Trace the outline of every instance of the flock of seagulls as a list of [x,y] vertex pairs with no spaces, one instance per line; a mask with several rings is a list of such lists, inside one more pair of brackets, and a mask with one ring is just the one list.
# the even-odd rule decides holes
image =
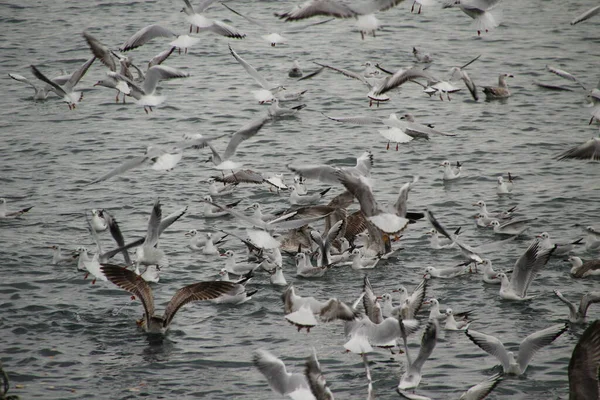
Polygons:
[[[477,245],[461,238],[461,227],[451,230],[444,226],[437,210],[409,210],[409,193],[420,185],[418,175],[401,185],[394,203],[383,202],[371,175],[378,156],[369,150],[357,156],[355,165],[335,165],[331,162],[310,164],[290,159],[284,172],[295,176],[293,182],[286,181],[284,173],[270,174],[243,165],[236,155],[239,146],[258,135],[265,126],[284,119],[291,124],[306,104],[285,107],[281,104],[302,101],[306,90],[294,92],[265,78],[230,45],[226,51],[261,88],[253,93],[256,102],[269,105],[266,112],[247,122],[230,135],[190,135],[168,147],[149,145],[142,154],[113,163],[117,166],[91,179],[88,185],[98,185],[145,165],[156,171],[172,171],[184,157],[196,157],[205,150],[207,167],[214,170],[202,199],[202,216],[207,219],[232,218],[243,232],[190,230],[186,234],[189,249],[220,261],[219,280],[195,282],[177,289],[161,315],[156,313],[152,287],[160,287],[160,274],[169,274],[169,254],[160,246],[160,236],[188,212],[186,207],[164,217],[160,200],[156,199],[151,207],[145,236],[126,242],[116,217],[103,207],[88,211],[83,219],[97,248],[92,252],[83,247],[70,251],[53,245],[52,265],[73,264],[96,284],[112,283],[142,303],[143,314],[137,325],[152,337],[163,340],[178,311],[188,303],[199,301],[238,306],[261,294],[251,286],[253,280],[263,278],[282,290],[282,318],[300,330],[318,329],[320,323],[341,324],[344,341],[340,349],[361,355],[365,371],[368,399],[376,398],[368,354],[375,352],[405,353],[396,391],[405,399],[427,399],[416,392],[427,375],[427,361],[442,343],[439,339],[443,331],[463,331],[465,338],[498,360],[502,370],[465,391],[461,399],[484,399],[509,375],[522,376],[538,351],[550,345],[573,325],[584,324],[591,305],[600,302],[600,291],[583,293],[578,305],[566,299],[557,288],[553,294],[568,307],[567,323],[556,324],[526,336],[515,355],[495,336],[470,329],[477,324],[473,311],[456,312],[450,307],[443,309],[427,290],[432,279],[454,280],[468,274],[479,274],[483,285],[498,285],[498,301],[527,302],[533,307],[542,287],[531,295],[530,287],[552,257],[568,257],[572,279],[593,279],[600,271],[600,230],[586,225],[583,238],[554,241],[547,232],[538,232],[523,253],[513,255],[515,265],[508,271],[494,271],[491,259],[494,252],[518,238],[528,237],[534,219],[516,207],[490,212],[482,199],[474,204],[475,226],[498,235],[499,241]],[[8,76],[34,88],[33,101],[45,101],[54,92],[74,111],[84,97],[76,87],[97,59],[106,69],[106,77],[93,85],[115,90],[117,104],[131,98],[148,114],[167,100],[160,91],[161,81],[188,78],[194,73],[164,65],[173,54],[185,53],[202,39],[196,35],[205,32],[237,40],[249,40],[237,27],[207,16],[215,0],[203,0],[197,7],[183,0],[186,29],[182,35],[157,23],[141,28],[116,49],[86,30],[81,45],[89,47],[92,57],[73,73],[51,78],[33,64],[30,71],[40,84],[14,72]],[[506,80],[514,75],[500,73],[497,86],[476,86],[465,69],[479,57],[462,66],[452,68],[450,79],[441,79],[428,70],[435,57],[413,46],[416,65],[393,72],[368,61],[362,73],[316,61],[316,71],[305,76],[297,60],[288,73],[291,79],[317,79],[326,69],[364,84],[370,107],[390,100],[390,94],[409,82],[423,87],[424,92],[441,100],[461,90],[451,82],[458,77],[465,84],[474,102],[482,92],[488,101],[504,101],[512,95]],[[313,0],[275,15],[291,29],[274,30],[236,5],[222,4],[231,14],[233,24],[247,22],[263,30],[262,40],[274,47],[289,43],[286,36],[338,20],[354,20],[362,39],[375,35],[382,23],[375,16],[393,9],[404,0],[364,0],[357,4],[333,0]],[[459,253],[465,261],[455,266],[424,265],[421,280],[412,292],[403,287],[377,296],[366,272],[394,259],[403,243],[401,236],[426,222],[432,227],[428,232],[432,250]],[[288,372],[283,362],[266,349],[255,349],[251,360],[274,392],[295,399],[334,399],[314,349],[307,358],[304,374]],[[375,116],[371,115],[323,116],[323,124],[348,124],[380,128],[379,134],[397,149],[411,140],[434,140],[457,135],[425,122],[421,123],[410,113]],[[589,325],[574,350],[569,367],[570,396],[574,399],[597,399],[600,358],[600,326],[597,320]],[[345,266],[359,272],[364,285],[351,304],[332,297],[319,299],[310,295],[309,284]],[[457,8],[473,19],[477,36],[488,34],[500,24],[495,11],[501,4],[500,0],[455,0],[443,2],[443,8]],[[592,89],[564,70],[549,66],[548,71],[578,86],[574,89],[542,84],[547,89],[581,91],[590,103],[591,124],[600,119],[600,87]],[[281,197],[282,211],[266,213],[261,204],[244,205],[242,197],[232,201],[243,187],[259,187]],[[556,155],[556,159],[600,160],[600,138],[595,138]],[[154,40],[169,40],[168,47],[151,59],[143,69],[127,53]],[[441,161],[440,179],[447,182],[463,179],[463,161]],[[519,190],[511,173],[496,178],[496,195],[506,196]],[[22,218],[32,207],[9,211],[5,199],[0,199],[0,219]],[[415,0],[410,11],[421,14],[423,8],[437,5],[434,0]],[[421,330],[418,356],[411,357],[408,341]],[[600,5],[572,20],[573,25],[600,13]],[[8,398],[8,376],[3,372],[0,399]],[[290,22],[315,17],[328,18],[299,27]],[[115,244],[106,252],[103,236],[109,234]],[[226,248],[233,243],[247,250],[242,254]],[[224,136],[229,136],[224,149],[216,143]],[[339,83],[354,91],[352,84],[340,78]],[[299,279],[288,284],[291,273]],[[315,190],[310,185],[327,185]]]

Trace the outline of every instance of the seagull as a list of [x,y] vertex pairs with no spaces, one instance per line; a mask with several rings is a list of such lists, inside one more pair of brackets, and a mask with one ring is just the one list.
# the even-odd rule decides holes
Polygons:
[[503,177],[499,176],[497,179],[497,186],[496,190],[497,194],[501,195],[503,194],[507,194],[511,193],[513,189],[513,183],[509,179],[509,183],[505,182]]
[[591,139],[580,145],[574,147],[563,152],[556,156],[556,160],[573,159],[579,159],[593,161],[600,161],[600,137],[596,137]]
[[466,271],[466,267],[470,265],[470,261],[467,261],[456,266],[447,268],[438,268],[431,266],[425,268],[425,275],[428,275],[434,278],[448,279],[456,277],[465,273]]
[[91,212],[92,216],[90,222],[96,233],[105,231],[108,227],[108,225],[106,219],[105,219],[103,214],[103,210],[92,209]]
[[246,290],[243,285],[225,281],[215,281],[199,282],[189,285],[183,287],[176,292],[167,305],[162,316],[155,315],[154,301],[152,290],[148,283],[134,272],[125,268],[115,265],[107,264],[103,264],[101,270],[111,282],[135,296],[139,298],[144,308],[144,316],[136,323],[147,332],[153,334],[163,334],[167,331],[174,316],[181,307],[193,301],[209,300],[217,298],[224,295],[235,295]]
[[74,110],[83,97],[83,93],[74,91],[75,87],[86,73],[89,68],[96,58],[97,57],[93,57],[87,61],[77,70],[69,78],[62,86],[47,77],[36,67],[33,65],[30,66],[35,77],[51,86],[50,90],[54,91],[59,96],[63,97],[63,101],[67,103],[70,110]]
[[355,249],[351,251],[352,261],[351,267],[356,270],[369,269],[373,269],[378,264],[382,257],[369,257],[363,255],[360,249]]
[[[423,304],[428,304],[430,308],[429,319],[435,319],[439,321],[446,319],[446,314],[440,312],[440,307],[439,302],[436,298],[431,298],[423,302]],[[458,313],[453,313],[453,315],[457,317],[462,319],[466,319],[470,317],[472,310],[462,312]]]
[[453,331],[464,330],[468,329],[469,325],[470,325],[471,321],[464,320],[456,321],[454,317],[453,311],[451,308],[447,308],[445,314],[446,317],[444,329]]
[[553,254],[556,256],[563,256],[568,254],[574,249],[576,245],[582,245],[583,238],[578,239],[574,241],[566,243],[553,243],[550,239],[548,232],[543,232],[539,235],[537,235],[537,238],[541,239],[542,243],[541,245],[546,248],[551,248],[555,244],[557,245],[556,249]]
[[195,11],[189,0],[183,0],[185,4],[184,8],[180,11],[185,13],[187,21],[190,23],[190,34],[195,26],[197,34],[201,31],[209,31],[225,37],[239,39],[243,39],[246,35],[241,33],[231,26],[221,21],[207,18],[202,14],[210,5],[217,0],[203,0],[199,8]]
[[24,214],[31,210],[33,206],[21,209],[17,211],[8,211],[7,208],[6,203],[6,199],[4,198],[0,198],[0,220],[3,219],[13,219],[19,217]]
[[[34,93],[33,100],[37,102],[38,101],[46,100],[48,96],[51,91],[52,86],[48,85],[38,87],[28,79],[21,75],[17,74],[9,73],[9,77],[15,80],[26,84],[30,86],[34,89]],[[59,85],[64,85],[69,79],[72,75],[63,75],[58,77],[53,78],[52,81]]]
[[209,193],[212,198],[217,197],[226,196],[231,194],[235,192],[238,188],[239,182],[218,184],[216,178],[210,178],[206,181],[209,183]]
[[317,193],[312,194],[300,195],[297,193],[295,186],[289,188],[290,193],[289,200],[290,204],[294,206],[304,206],[313,204],[317,203],[329,192],[331,188],[328,188]]
[[569,387],[570,399],[577,400],[595,399],[600,398],[600,388],[598,374],[598,370],[600,363],[600,321],[596,320],[588,326],[580,338],[573,351],[568,367]]
[[242,58],[229,46],[230,53],[236,60],[256,82],[262,88],[261,90],[252,92],[256,100],[261,104],[273,101],[280,91],[284,90],[283,86],[269,83],[256,69]]
[[[216,298],[208,300],[210,302],[214,304],[224,304],[239,305],[248,301],[251,300],[253,295],[259,291],[256,289],[249,291],[246,290],[245,286],[253,277],[252,273],[248,273],[250,274],[244,276],[239,280],[234,282],[243,286],[244,290],[238,290],[226,293]],[[227,279],[221,279],[224,281],[228,281],[229,275],[225,272]]]
[[227,259],[225,265],[225,270],[229,273],[236,275],[245,275],[256,270],[259,266],[259,264],[243,263],[238,263],[235,258],[235,254],[232,250],[228,250],[222,255],[228,258]]
[[500,219],[511,219],[513,214],[517,208],[517,206],[512,207],[506,211],[492,212],[488,211],[486,204],[483,200],[479,200],[479,201],[473,204],[473,206],[477,206],[481,209],[478,211],[487,218]]
[[[439,236],[436,229],[433,228],[425,233],[430,236],[430,247],[437,250],[441,249],[445,249],[454,247],[457,245],[453,241],[443,236]],[[454,231],[454,235],[457,236],[460,234],[461,226]]]
[[448,0],[444,3],[443,8],[456,7],[460,8],[463,12],[473,19],[474,19],[475,27],[479,37],[481,34],[484,30],[486,33],[495,28],[499,25],[495,17],[491,12],[492,9],[499,4],[501,0]]
[[369,89],[367,96],[370,100],[370,106],[375,102],[379,107],[379,103],[389,101],[390,97],[384,94],[396,88],[409,81],[413,81],[414,79],[423,78],[434,81],[437,79],[421,68],[414,67],[409,69],[401,69],[387,77],[381,78],[366,78],[362,75],[348,70],[334,67],[329,65],[317,63],[321,67],[333,70],[347,77],[358,80],[365,84]]
[[311,230],[310,235],[311,239],[313,240],[318,247],[319,257],[317,261],[317,267],[324,266],[331,264],[331,247],[334,241],[340,236],[342,232],[345,228],[345,220],[341,220],[333,224],[323,237],[319,231],[315,230]]
[[156,65],[149,68],[145,75],[144,81],[140,84],[133,81],[125,76],[115,72],[108,72],[108,75],[118,81],[122,81],[128,84],[131,90],[130,95],[137,100],[137,104],[143,106],[146,113],[153,111],[152,107],[158,106],[164,102],[166,98],[162,96],[155,95],[156,89],[160,81],[179,78],[185,78],[191,75],[184,71],[170,67],[161,65]]
[[451,164],[448,160],[444,160],[440,165],[440,166],[444,167],[443,179],[444,181],[448,181],[457,179],[461,176],[462,164],[459,164],[461,163],[457,161],[456,166],[456,170],[453,170]]
[[501,223],[497,220],[493,220],[489,225],[489,226],[493,227],[493,231],[498,234],[507,235],[513,235],[517,236],[522,234],[529,228],[528,224],[536,220],[538,218],[523,218],[519,219],[514,219]]
[[600,5],[598,5],[588,10],[582,14],[574,18],[569,24],[574,25],[584,21],[591,18],[599,13],[600,13]]
[[570,272],[573,277],[580,278],[584,278],[590,276],[596,275],[600,275],[600,259],[594,259],[583,262],[581,258],[576,256],[569,256],[568,259],[572,264]]
[[322,277],[331,266],[330,264],[314,267],[310,259],[306,254],[302,252],[298,252],[295,257],[296,269],[296,276],[307,278],[313,278]]
[[429,63],[433,62],[433,60],[429,53],[423,53],[415,47],[413,47],[412,53],[413,55],[419,63]]
[[497,274],[497,278],[501,280],[500,297],[504,299],[521,301],[533,299],[533,296],[527,296],[527,291],[531,283],[546,264],[550,258],[555,248],[545,249],[541,247],[539,240],[534,240],[525,252],[516,262],[513,268],[513,272],[510,279],[507,278],[506,274],[502,273]]
[[299,63],[298,60],[294,60],[293,65],[288,72],[288,76],[292,78],[301,78],[303,75],[303,73]]
[[564,303],[568,306],[569,310],[569,321],[572,323],[584,323],[586,318],[589,305],[600,302],[600,292],[589,292],[583,295],[578,306],[568,300],[562,295],[560,291],[554,289],[554,294]]
[[400,301],[400,305],[396,307],[393,307],[391,295],[386,293],[381,296],[382,304],[382,313],[384,317],[393,316],[401,316],[403,320],[414,320],[424,303],[424,298],[425,300],[428,284],[428,279],[423,279],[413,291],[413,293],[409,295],[407,290],[403,285],[398,289],[393,290],[393,292],[401,292]]
[[[207,240],[203,238],[199,237],[199,233],[197,229],[192,229],[185,233],[185,236],[190,238],[189,247],[193,250],[202,250]],[[212,242],[216,245],[222,243],[228,235],[226,234],[222,234],[218,236],[211,236]]]
[[508,86],[506,82],[506,77],[511,77],[509,78],[515,77],[511,74],[504,73],[499,75],[498,82],[498,86],[483,86],[483,92],[486,96],[486,100],[500,99],[509,97],[511,94],[509,90],[508,91]]
[[595,251],[600,249],[600,233],[596,229],[591,226],[587,226],[585,229],[586,233],[587,231],[586,244],[586,250],[589,251]]
[[202,146],[209,143],[209,139],[198,139],[194,141],[187,141],[179,142],[177,145],[170,148],[165,148],[151,145],[147,147],[143,154],[139,156],[131,158],[113,169],[104,175],[91,181],[88,185],[90,185],[104,181],[140,166],[144,164],[150,164],[150,168],[157,171],[170,171],[177,165],[183,156],[183,152],[186,148],[193,147]]
[[410,389],[415,389],[419,384],[422,378],[421,371],[424,364],[430,356],[437,343],[439,329],[437,319],[429,320],[422,337],[421,344],[418,356],[413,362],[410,357],[408,349],[406,335],[404,329],[401,328],[407,362],[406,372],[403,374],[397,387],[398,392],[404,391]]
[[[149,217],[147,232],[143,244],[136,249],[135,273],[141,275],[139,268],[140,265],[155,266],[159,270],[163,267],[168,266],[169,262],[165,253],[157,247],[160,234],[160,226],[162,215],[162,211],[160,201],[157,199],[154,203],[150,218]],[[152,281],[158,282],[158,272],[153,277]]]
[[520,345],[516,360],[512,352],[508,352],[502,343],[495,337],[472,330],[466,330],[466,335],[472,342],[488,353],[496,357],[501,362],[504,374],[520,375],[524,374],[533,356],[542,348],[550,344],[563,333],[568,330],[568,324],[558,324],[548,328],[538,331],[530,335],[523,340]]
[[[87,32],[83,32],[82,34],[94,56],[112,72],[117,72],[117,66],[119,66],[119,73],[133,80],[133,77],[129,71],[129,66],[131,62],[128,58],[115,53],[104,44]],[[94,86],[101,86],[117,89],[116,102],[119,103],[119,94],[123,92],[123,102],[125,102],[125,96],[130,94],[131,90],[126,82],[117,80],[113,77],[109,76],[106,79],[98,81]]]
[[76,260],[77,258],[77,253],[75,252],[70,252],[70,254],[63,254],[62,251],[61,247],[58,245],[53,245],[49,247],[52,249],[53,256],[52,260],[51,265],[58,265],[67,262],[72,262]]
[[501,280],[498,276],[498,272],[497,272],[493,270],[492,262],[488,259],[483,259],[483,275],[482,279],[485,283],[492,284],[501,284]]
[[477,92],[477,87],[468,74],[464,69],[467,64],[461,67],[451,67],[451,79],[453,79],[457,73],[460,78],[465,84],[471,95],[474,101],[479,101],[479,96]]
[[[267,25],[249,16],[236,11],[223,2],[222,5],[235,14],[245,19],[249,22],[262,28],[266,32],[270,33],[261,36],[262,39],[269,43],[273,47],[279,44],[283,44],[287,43],[287,38],[283,36],[289,33],[294,33],[307,28],[311,26],[324,24],[329,22],[334,19],[329,19],[322,21],[305,25],[284,31],[281,32],[281,34],[273,30]],[[291,77],[297,78],[302,76],[301,71],[300,74],[288,75]],[[296,66],[297,62],[296,60],[294,65]]]
[[513,236],[507,239],[484,244],[476,247],[473,247],[465,243],[455,234],[449,233],[437,220],[430,210],[426,210],[426,216],[433,228],[447,238],[453,241],[460,249],[466,259],[473,261],[477,263],[482,263],[483,261],[481,254],[497,250],[507,243],[514,240],[517,236]]
[[241,168],[242,164],[232,161],[231,159],[235,154],[239,145],[244,141],[249,139],[256,135],[271,118],[267,115],[251,121],[234,133],[232,135],[223,153],[219,154],[213,146],[209,143],[207,143],[212,152],[212,156],[207,160],[214,164],[214,168],[218,170],[230,170],[232,171]]
[[288,373],[285,365],[282,361],[269,352],[263,349],[259,349],[254,351],[252,358],[253,364],[267,380],[272,390],[280,395],[288,396],[294,399],[316,399],[311,393],[311,388],[305,374],[293,373]]
[[391,9],[405,0],[378,0],[350,6],[335,0],[309,0],[302,5],[288,12],[275,14],[281,19],[285,19],[285,21],[294,21],[309,18],[316,16],[328,16],[342,19],[353,18],[357,19],[357,26],[360,32],[362,40],[370,32],[375,38],[375,31],[380,27],[380,21],[375,18],[374,13]]
[[[203,214],[204,218],[216,218],[224,216],[230,214],[225,211],[222,211],[220,208],[212,206],[210,203],[213,201],[211,195],[207,195],[202,198],[206,201],[203,208]],[[238,205],[242,201],[241,199],[232,203],[224,205],[227,208],[232,208]]]

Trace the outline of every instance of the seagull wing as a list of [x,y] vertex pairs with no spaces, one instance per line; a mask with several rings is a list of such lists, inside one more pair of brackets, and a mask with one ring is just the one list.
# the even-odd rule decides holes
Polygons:
[[20,82],[27,84],[31,86],[35,89],[37,89],[37,88],[30,80],[23,76],[22,75],[9,73],[9,77]]
[[215,299],[225,294],[236,295],[246,290],[243,285],[227,281],[207,281],[205,282],[200,282],[188,285],[183,287],[177,291],[169,302],[164,312],[164,317],[163,326],[165,327],[169,325],[177,311],[184,305],[194,301],[198,301]]
[[525,297],[529,286],[539,271],[545,266],[557,245],[549,249],[541,249],[539,241],[534,240],[526,251],[517,261],[514,266],[510,281],[510,288],[514,290],[520,297]]
[[233,134],[223,154],[223,160],[227,160],[235,154],[236,150],[240,143],[255,136],[262,128],[266,122],[270,121],[270,116],[265,116],[260,118],[259,118],[252,121]]
[[154,314],[155,310],[152,291],[148,283],[140,276],[135,273],[135,272],[119,266],[110,264],[102,264],[101,269],[104,274],[111,282],[140,299],[145,311],[146,323]]
[[139,166],[148,160],[148,158],[145,154],[144,156],[135,157],[125,162],[99,178],[96,179],[88,184],[93,184],[104,181],[112,177],[123,173],[129,170]]
[[144,244],[149,247],[153,247],[157,245],[159,236],[159,226],[162,216],[162,211],[160,201],[157,199],[154,204],[148,224],[148,226]]
[[594,7],[580,15],[573,19],[570,24],[573,25],[591,18],[599,13],[600,13],[600,5]]
[[286,13],[279,14],[278,17],[287,21],[291,21],[309,18],[316,16],[329,16],[343,19],[356,17],[358,13],[348,6],[335,0],[313,0],[306,3],[302,6]]
[[580,301],[579,310],[580,315],[583,317],[587,314],[587,311],[590,305],[596,303],[600,302],[600,292],[596,291],[597,292],[590,292],[585,294]]
[[240,13],[240,12],[236,11],[230,7],[225,3],[221,3],[223,6],[235,14],[245,19],[249,22],[258,26],[269,32],[271,32],[271,30],[268,26],[257,20],[249,16]]
[[170,47],[170,48],[161,52],[155,56],[151,59],[150,60],[148,64],[148,68],[150,68],[156,65],[159,65],[167,59],[169,58],[169,57],[173,52],[176,48],[177,47]]
[[521,342],[517,358],[517,362],[521,370],[521,373],[525,372],[526,368],[533,357],[540,349],[550,344],[563,333],[568,329],[568,324],[564,323],[562,324],[558,324],[540,331],[534,333],[530,335]]
[[584,143],[559,154],[556,158],[558,160],[562,160],[568,158],[590,160],[600,160],[600,138],[592,138]]
[[600,320],[596,320],[586,329],[580,338],[573,351],[568,368],[570,399],[577,400],[597,399],[600,398],[600,389],[599,384],[598,371],[600,364]]
[[330,69],[337,72],[342,74],[347,77],[358,80],[364,83],[368,86],[370,87],[370,85],[367,81],[365,77],[358,73],[344,69],[338,68],[328,65],[317,63],[316,64],[324,68]]
[[126,41],[121,47],[120,50],[125,52],[136,48],[141,46],[151,40],[158,37],[173,37],[177,35],[168,29],[163,27],[159,25],[150,25],[143,28],[138,31],[128,39]]
[[510,365],[509,356],[507,351],[501,341],[495,337],[488,335],[473,330],[467,329],[465,333],[469,339],[483,350],[489,354],[497,358],[501,363],[505,372],[508,370]]
[[32,73],[33,73],[35,77],[51,86],[56,93],[61,96],[67,96],[67,94],[65,90],[60,86],[59,85],[48,78],[43,74],[33,65],[31,65]]
[[315,179],[325,183],[338,183],[339,181],[335,173],[340,169],[327,165],[314,165],[298,164],[296,165],[292,164],[288,164],[286,167],[296,174],[304,178],[311,179]]
[[[115,218],[105,210],[103,210],[103,216],[106,221],[110,231],[111,235],[117,244],[118,248],[121,248],[125,246],[124,238],[121,231],[119,226]],[[128,251],[123,249],[122,253],[125,261],[128,266],[132,264]]]
[[177,78],[182,78],[189,77],[190,74],[181,70],[166,66],[156,65],[157,66],[150,67],[146,73],[146,75],[142,87],[146,95],[153,93],[157,86],[159,81]]
[[113,55],[112,51],[104,44],[87,32],[83,32],[83,36],[95,57],[99,59],[101,63],[108,67],[111,71],[116,72],[117,70],[117,64]]
[[272,85],[262,77],[254,67],[253,67],[243,59],[229,46],[230,51],[232,55],[242,66],[246,71],[262,88],[266,90],[270,90],[274,88],[274,85]]
[[277,358],[266,350],[259,349],[254,352],[253,357],[253,363],[258,370],[264,375],[272,389],[279,394],[285,395],[302,388],[309,389],[309,385],[304,375],[288,373],[284,364],[281,360]]
[[485,380],[473,386],[461,395],[460,400],[482,400],[486,398],[503,379],[503,373],[498,373]]
[[414,79],[423,78],[429,81],[440,81],[428,72],[420,68],[412,68],[407,70],[400,70],[392,75],[386,78],[374,91],[374,95],[379,95],[387,92],[400,86],[405,83]]
[[371,125],[382,124],[384,123],[382,119],[377,117],[365,117],[361,116],[351,117],[333,117],[322,114],[330,119],[338,122],[364,126],[367,125]]
[[421,346],[417,357],[414,361],[409,367],[409,371],[411,370],[415,370],[420,372],[425,362],[429,358],[435,347],[437,342],[438,334],[438,325],[437,320],[433,319],[434,320],[430,320],[423,334],[421,342]]

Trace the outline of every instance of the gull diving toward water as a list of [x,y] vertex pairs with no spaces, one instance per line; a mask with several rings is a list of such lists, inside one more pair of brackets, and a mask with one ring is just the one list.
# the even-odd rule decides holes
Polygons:
[[285,365],[282,361],[269,352],[263,349],[259,349],[253,352],[252,361],[254,365],[261,373],[266,378],[268,383],[272,390],[280,395],[291,397],[293,399],[314,399],[311,393],[311,389],[305,375],[297,373],[291,373],[287,372]]
[[506,78],[509,77],[511,78],[514,77],[512,74],[508,74],[504,73],[499,75],[498,82],[498,86],[483,86],[483,92],[486,96],[486,100],[500,99],[509,97],[511,94],[509,90],[506,82]]
[[200,6],[195,10],[189,0],[183,0],[185,4],[181,12],[186,13],[186,19],[190,24],[190,34],[195,26],[197,34],[201,31],[209,31],[225,37],[240,39],[244,38],[246,35],[241,33],[233,27],[221,21],[207,18],[203,14],[209,6],[217,0],[202,0]]
[[519,375],[523,375],[535,354],[542,348],[549,345],[566,331],[568,330],[568,324],[558,324],[548,328],[538,331],[526,337],[520,344],[516,360],[512,352],[508,352],[500,340],[493,336],[487,335],[470,329],[466,331],[466,336],[474,343],[482,349],[499,360],[502,365],[505,374]]
[[482,32],[488,32],[500,25],[495,16],[491,11],[502,1],[500,0],[446,0],[442,8],[456,7],[460,8],[463,12],[473,19],[478,36],[480,36]]
[[97,57],[93,57],[87,61],[77,70],[76,70],[64,84],[60,85],[47,77],[36,67],[33,65],[30,66],[35,77],[51,86],[50,90],[54,91],[59,96],[63,98],[63,101],[67,103],[70,110],[75,109],[77,104],[83,99],[83,93],[74,91],[75,87],[86,73],[96,58]]
[[9,211],[7,210],[6,199],[4,198],[0,198],[0,219],[11,219],[19,217],[24,214],[31,210],[33,206],[21,209],[17,211]]
[[534,240],[525,252],[516,262],[510,279],[503,273],[498,273],[497,278],[501,280],[500,297],[504,299],[511,300],[521,301],[533,299],[533,296],[527,296],[527,292],[530,285],[537,275],[544,267],[547,263],[555,248],[545,249],[540,245],[540,241]]
[[106,219],[105,219],[103,214],[103,210],[92,209],[91,212],[92,216],[90,222],[92,226],[97,233],[105,231],[108,227],[108,225]]
[[277,13],[276,16],[287,21],[294,21],[309,18],[316,16],[328,16],[342,19],[353,18],[357,20],[356,24],[362,39],[369,33],[374,37],[376,31],[380,26],[380,21],[375,17],[374,13],[388,10],[403,2],[405,0],[383,0],[363,1],[363,3],[350,6],[343,3],[337,0],[310,0],[288,12],[282,13]]
[[[285,31],[281,31],[281,34],[273,30],[267,25],[249,16],[236,11],[230,7],[225,3],[220,3],[225,7],[235,14],[245,19],[249,22],[260,27],[266,32],[269,33],[260,37],[274,47],[279,44],[283,44],[287,43],[288,39],[283,36],[289,33],[295,33],[305,29],[312,26],[319,25],[332,21],[334,19],[329,19],[289,29]],[[292,77],[301,77],[302,75],[300,72],[300,76],[296,74],[288,76]]]
[[129,292],[134,296],[141,300],[144,310],[144,314],[141,320],[137,321],[138,325],[147,332],[153,334],[164,334],[168,329],[174,316],[181,307],[193,301],[198,301],[215,299],[224,295],[232,295],[245,291],[245,287],[240,284],[224,281],[214,281],[200,282],[185,286],[177,291],[168,303],[162,316],[155,315],[155,311],[154,300],[152,290],[148,283],[134,272],[125,268],[119,266],[108,264],[103,264],[101,269],[108,279],[116,285]]
[[588,292],[582,297],[578,306],[568,300],[562,295],[560,291],[554,289],[554,294],[565,304],[569,307],[569,321],[572,323],[584,323],[586,318],[588,309],[591,304],[598,303],[600,302],[600,292]]

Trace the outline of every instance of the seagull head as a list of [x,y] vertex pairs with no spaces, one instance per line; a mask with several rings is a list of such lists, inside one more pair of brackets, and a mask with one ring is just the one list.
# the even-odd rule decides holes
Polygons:
[[549,239],[549,234],[546,232],[542,232],[541,234],[536,236],[537,238],[544,239]]
[[450,162],[448,160],[444,160],[440,165],[440,166],[447,167],[445,166],[450,166]]
[[193,237],[197,235],[198,231],[196,229],[192,229],[185,233],[185,236],[188,237]]

